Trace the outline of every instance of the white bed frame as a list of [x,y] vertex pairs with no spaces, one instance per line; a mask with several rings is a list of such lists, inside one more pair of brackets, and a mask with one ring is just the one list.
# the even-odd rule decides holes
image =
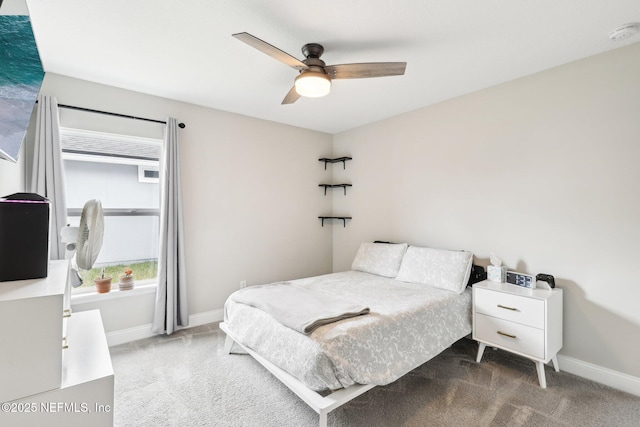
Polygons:
[[372,384],[363,385],[357,384],[344,389],[338,390],[324,397],[309,388],[299,380],[293,376],[262,357],[250,349],[244,346],[234,339],[224,321],[219,327],[226,333],[226,338],[224,350],[228,355],[231,351],[231,347],[235,343],[250,355],[276,377],[314,410],[319,414],[319,427],[327,427],[327,419],[328,413],[343,405],[376,386]]

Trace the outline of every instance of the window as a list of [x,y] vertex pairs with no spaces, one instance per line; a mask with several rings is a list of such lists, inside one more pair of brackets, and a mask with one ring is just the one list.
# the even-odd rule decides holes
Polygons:
[[73,226],[79,225],[82,209],[87,200],[98,199],[103,203],[105,229],[102,248],[92,271],[83,273],[84,285],[73,292],[86,291],[94,286],[93,280],[105,267],[105,275],[113,278],[113,284],[117,286],[119,275],[123,273],[125,268],[131,268],[138,284],[153,280],[157,275],[159,211],[159,162],[162,140],[65,128],[61,128],[61,137],[69,224]]

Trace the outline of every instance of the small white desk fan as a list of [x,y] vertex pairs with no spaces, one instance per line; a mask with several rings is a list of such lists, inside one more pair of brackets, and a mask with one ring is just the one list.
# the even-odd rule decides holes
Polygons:
[[79,270],[89,270],[93,267],[102,246],[104,230],[104,219],[102,206],[100,200],[93,199],[86,202],[82,211],[79,227],[65,226],[60,233],[62,242],[66,244],[65,251],[65,259],[69,260],[65,301],[65,312],[70,314],[70,291],[71,287],[78,287],[82,285],[83,281],[79,274]]

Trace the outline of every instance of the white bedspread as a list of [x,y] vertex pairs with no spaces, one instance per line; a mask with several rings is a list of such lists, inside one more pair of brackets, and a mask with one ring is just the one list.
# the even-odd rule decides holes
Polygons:
[[267,285],[248,287],[232,294],[231,298],[237,302],[255,307],[269,314],[280,323],[302,333],[309,334],[319,327],[344,319],[366,314],[370,311],[368,307],[339,297],[330,292],[326,292],[320,287],[312,287],[299,285],[289,282],[280,282]]
[[459,339],[471,332],[471,294],[469,290],[459,294],[422,285],[398,281],[362,272],[348,271],[292,281],[300,286],[319,287],[347,300],[357,301],[371,309],[368,315],[343,320],[320,327],[307,336],[283,325],[259,309],[228,299],[225,305],[225,321],[234,338],[299,379],[310,388],[317,391],[334,390],[358,383],[382,385],[390,383],[435,356]]

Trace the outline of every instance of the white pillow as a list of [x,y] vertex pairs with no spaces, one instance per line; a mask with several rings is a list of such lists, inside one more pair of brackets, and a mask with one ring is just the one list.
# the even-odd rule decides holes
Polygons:
[[352,270],[356,270],[386,277],[394,278],[397,274],[404,254],[408,246],[406,243],[398,244],[372,243],[362,243],[352,263]]
[[466,251],[458,251],[410,246],[404,256],[396,280],[415,283],[423,284],[459,293],[463,292],[468,282],[473,262],[473,253]]

